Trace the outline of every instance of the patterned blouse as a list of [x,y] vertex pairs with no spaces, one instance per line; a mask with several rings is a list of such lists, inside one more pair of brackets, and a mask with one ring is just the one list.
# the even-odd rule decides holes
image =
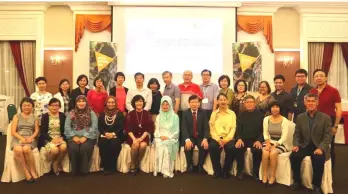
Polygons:
[[48,134],[52,139],[58,137],[56,138],[60,138],[61,136],[60,125],[60,121],[59,116],[49,116]]
[[243,96],[242,96],[238,99],[237,97],[238,93],[235,93],[234,96],[232,103],[232,109],[235,113],[238,118],[239,113],[244,112],[245,110],[244,100],[247,95],[248,95],[246,91]]
[[48,103],[52,97],[52,94],[48,92],[44,93],[45,94],[41,94],[38,92],[34,92],[30,97],[34,102],[35,103],[34,112],[35,116],[38,118],[40,126],[41,124],[41,118],[42,114],[44,114],[48,112]]
[[260,97],[259,95],[256,99],[256,107],[265,114],[265,116],[271,115],[270,114],[270,109],[269,105],[274,101],[275,101],[274,97],[270,95],[269,96],[262,100],[261,102]]
[[64,105],[64,114],[67,116],[69,112],[69,108],[70,98],[69,96],[63,96],[62,99],[63,97]]

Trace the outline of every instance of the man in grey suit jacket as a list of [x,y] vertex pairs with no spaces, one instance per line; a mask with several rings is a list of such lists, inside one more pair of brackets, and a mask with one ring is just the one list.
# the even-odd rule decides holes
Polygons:
[[317,110],[318,104],[319,102],[318,95],[309,93],[305,97],[305,103],[307,110],[307,112],[300,114],[297,119],[293,142],[294,146],[292,150],[292,154],[290,155],[291,165],[293,171],[294,179],[294,184],[290,187],[295,190],[301,186],[301,178],[300,174],[302,161],[306,156],[310,156],[312,161],[313,175],[313,179],[312,184],[314,185],[313,190],[313,194],[321,194],[323,193],[321,189],[322,177],[324,170],[324,165],[325,161],[330,159],[330,148],[329,146],[332,138],[332,134],[330,133],[331,127],[331,120],[329,116]]

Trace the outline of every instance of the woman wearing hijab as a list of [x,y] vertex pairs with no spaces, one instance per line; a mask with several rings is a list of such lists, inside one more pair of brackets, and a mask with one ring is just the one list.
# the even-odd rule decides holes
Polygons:
[[156,153],[155,168],[154,175],[156,176],[158,172],[162,173],[164,178],[171,178],[175,175],[173,173],[174,167],[174,163],[179,146],[178,142],[179,134],[179,118],[174,112],[171,98],[168,96],[164,96],[161,100],[161,106],[160,113],[156,118],[154,138]]
[[125,118],[122,112],[117,109],[116,97],[110,96],[106,100],[106,106],[105,111],[100,114],[98,123],[98,127],[100,134],[98,144],[101,158],[104,169],[104,174],[106,175],[110,173],[116,171],[116,165],[117,159],[121,150],[121,145],[123,141],[123,136],[124,122]]
[[76,102],[75,107],[69,114],[66,119],[65,125],[65,129],[64,133],[68,141],[68,150],[71,163],[72,174],[75,175],[80,172],[84,175],[88,174],[90,160],[93,150],[93,148],[96,142],[98,126],[98,119],[96,115],[88,106],[87,100],[84,95],[81,95],[76,98]]

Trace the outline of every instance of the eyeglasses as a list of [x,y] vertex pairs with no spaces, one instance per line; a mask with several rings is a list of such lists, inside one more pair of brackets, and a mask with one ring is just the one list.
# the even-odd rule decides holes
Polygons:
[[295,77],[299,78],[303,78],[307,76],[303,75],[298,75]]

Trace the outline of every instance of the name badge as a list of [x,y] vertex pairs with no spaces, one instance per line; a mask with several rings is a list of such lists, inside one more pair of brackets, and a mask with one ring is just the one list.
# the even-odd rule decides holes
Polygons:
[[202,101],[202,103],[208,103],[208,98],[204,98]]

